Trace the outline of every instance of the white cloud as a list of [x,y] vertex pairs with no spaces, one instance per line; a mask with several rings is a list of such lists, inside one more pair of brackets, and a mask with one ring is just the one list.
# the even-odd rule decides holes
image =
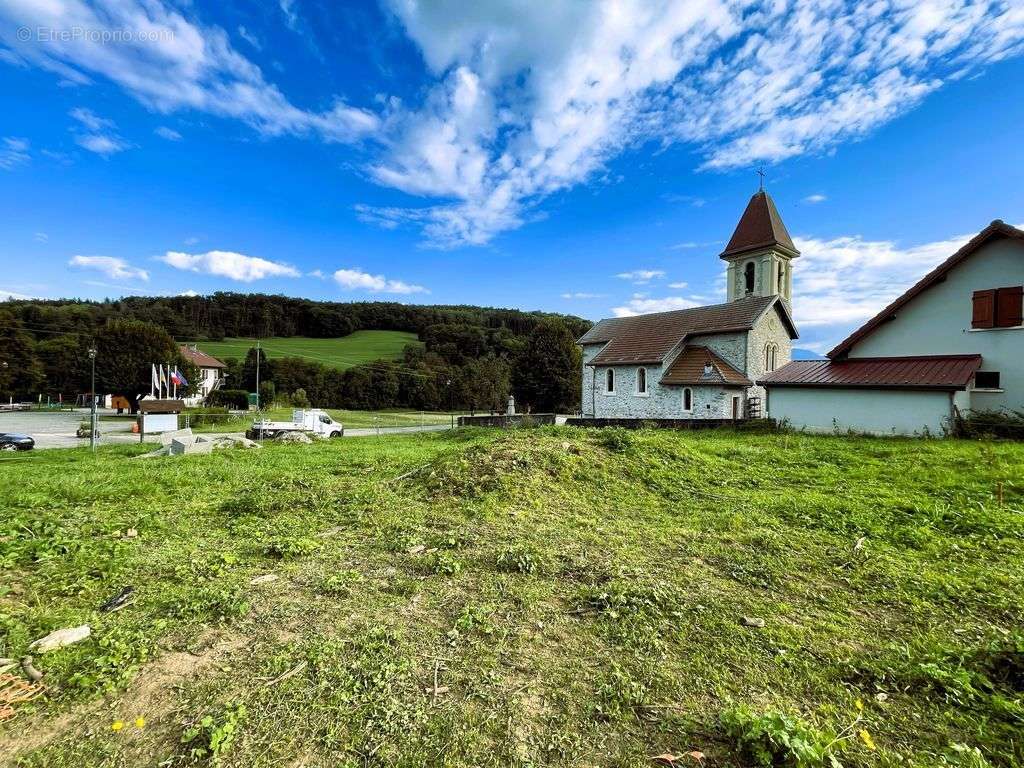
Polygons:
[[191,254],[182,252],[170,251],[157,259],[177,269],[219,276],[242,282],[249,282],[270,277],[297,277],[301,274],[291,265],[233,252],[214,250],[200,254]]
[[237,27],[237,31],[240,37],[244,40],[257,51],[262,50],[262,44],[258,37],[247,29],[245,26],[241,25]]
[[305,274],[309,277],[313,277],[319,279],[325,279],[326,275],[319,269],[315,269]]
[[5,137],[0,144],[0,169],[10,170],[20,165],[27,164],[30,160],[29,149],[29,143],[27,139],[12,137]]
[[67,263],[71,266],[97,270],[112,279],[125,280],[139,279],[145,281],[149,279],[148,271],[130,265],[125,260],[116,257],[76,255]]
[[615,276],[620,279],[629,280],[638,285],[645,284],[654,279],[659,279],[665,277],[666,273],[662,270],[642,269],[629,271],[616,274]]
[[20,293],[14,292],[0,287],[0,301],[13,300],[27,300],[33,297]]
[[87,108],[80,107],[70,110],[69,115],[81,124],[88,133],[76,135],[75,140],[77,144],[92,152],[106,157],[124,151],[132,146],[116,134],[114,121],[99,116]]
[[36,232],[34,235],[34,241],[43,243],[48,242],[48,234],[44,232]]
[[688,282],[673,282],[668,284],[668,287],[672,289],[676,289],[680,290],[688,287]]
[[[49,2],[0,3],[0,41],[5,47],[8,59],[45,68],[71,84],[85,85],[97,78],[119,84],[149,109],[165,114],[180,110],[194,110],[245,122],[264,135],[315,135],[328,142],[351,142],[380,128],[380,118],[365,110],[352,107],[336,96],[327,107],[315,111],[298,108],[274,85],[266,81],[259,67],[235,50],[223,28],[205,26],[164,0],[53,0]],[[89,34],[47,37],[22,42],[16,33],[20,29],[82,30]],[[103,35],[118,34],[116,42],[103,39]]]
[[584,300],[600,298],[604,298],[606,294],[583,292],[567,292],[561,294],[561,298],[569,300]]
[[382,275],[372,275],[357,268],[350,269],[340,269],[334,272],[333,277],[340,287],[346,290],[362,290],[373,293],[412,294],[429,292],[425,287],[406,283],[402,281],[387,279]]
[[826,195],[818,193],[810,195],[803,198],[803,202],[810,204],[815,204],[823,202],[828,199]]
[[75,138],[76,143],[91,152],[107,157],[126,150],[131,146],[116,136],[98,135],[83,135]]
[[395,107],[391,123],[396,135],[383,159],[370,165],[370,174],[378,183],[441,201],[405,210],[391,209],[372,219],[386,226],[418,225],[430,242],[443,247],[482,243],[529,220],[529,209],[549,194],[586,181],[622,150],[652,139],[664,145],[680,142],[698,149],[705,168],[729,168],[827,150],[841,142],[859,138],[913,107],[947,81],[1020,51],[1024,45],[1024,9],[1005,0],[854,3],[775,3],[755,5],[739,0],[624,0],[617,2],[482,3],[456,13],[444,4],[391,0],[390,5],[439,81],[418,108]]
[[71,110],[69,113],[70,116],[81,123],[87,130],[95,132],[100,132],[114,127],[114,121],[100,117],[90,110],[86,108],[79,107]]
[[186,297],[196,297],[200,295],[196,290],[188,289],[178,294],[179,296]]
[[649,298],[640,294],[635,294],[625,305],[612,308],[615,317],[625,317],[643,314],[690,308],[700,306],[700,302],[682,296],[672,296],[660,298]]
[[182,135],[177,131],[165,126],[160,126],[153,130],[155,134],[160,137],[170,141],[179,141],[182,139]]

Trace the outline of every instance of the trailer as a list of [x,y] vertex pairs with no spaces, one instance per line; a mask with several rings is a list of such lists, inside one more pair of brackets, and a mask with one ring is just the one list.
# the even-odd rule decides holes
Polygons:
[[321,409],[293,409],[292,422],[263,420],[255,420],[245,435],[251,439],[272,439],[286,433],[300,433],[331,438],[344,436],[344,425],[334,420],[327,412]]

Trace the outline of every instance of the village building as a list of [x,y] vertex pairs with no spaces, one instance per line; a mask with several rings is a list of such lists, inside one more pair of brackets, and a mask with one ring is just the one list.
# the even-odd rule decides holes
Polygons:
[[721,304],[629,317],[603,319],[577,341],[582,348],[582,416],[601,419],[733,419],[761,416],[763,391],[756,381],[790,361],[792,341],[799,336],[791,316],[792,264],[799,254],[769,194],[761,189],[751,199],[721,257],[727,264],[727,301]]
[[206,353],[199,350],[195,344],[189,344],[180,346],[180,351],[183,357],[197,367],[199,374],[197,390],[195,395],[185,399],[186,405],[194,406],[204,401],[211,392],[223,386],[224,380],[224,371],[227,366],[220,360]]
[[797,428],[819,431],[850,431],[887,434],[941,434],[949,430],[959,415],[972,411],[1024,411],[1024,232],[997,220],[828,353],[825,361],[793,361],[759,380],[767,392],[766,415]]

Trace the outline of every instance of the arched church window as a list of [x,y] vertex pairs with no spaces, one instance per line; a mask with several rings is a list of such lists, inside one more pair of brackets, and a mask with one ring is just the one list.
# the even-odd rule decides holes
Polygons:
[[684,388],[682,395],[682,407],[683,411],[687,412],[692,411],[692,390],[689,388]]
[[614,393],[615,389],[615,378],[614,369],[609,368],[606,373],[606,391],[609,393]]
[[641,367],[637,371],[637,394],[647,394],[647,384],[646,369]]
[[755,266],[754,262],[748,262],[745,267],[745,289],[747,293],[753,293],[755,286]]
[[764,370],[767,372],[774,371],[777,363],[777,344],[771,343],[765,344],[764,353]]

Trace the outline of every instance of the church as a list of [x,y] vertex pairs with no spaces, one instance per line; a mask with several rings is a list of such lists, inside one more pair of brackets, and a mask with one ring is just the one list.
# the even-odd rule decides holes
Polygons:
[[793,340],[799,337],[791,315],[793,261],[800,257],[770,195],[762,189],[752,197],[720,258],[727,262],[727,294],[725,303],[673,311],[601,320],[577,341],[582,349],[582,415],[586,418],[677,419],[731,419],[764,417],[764,389],[756,382],[790,361]]

